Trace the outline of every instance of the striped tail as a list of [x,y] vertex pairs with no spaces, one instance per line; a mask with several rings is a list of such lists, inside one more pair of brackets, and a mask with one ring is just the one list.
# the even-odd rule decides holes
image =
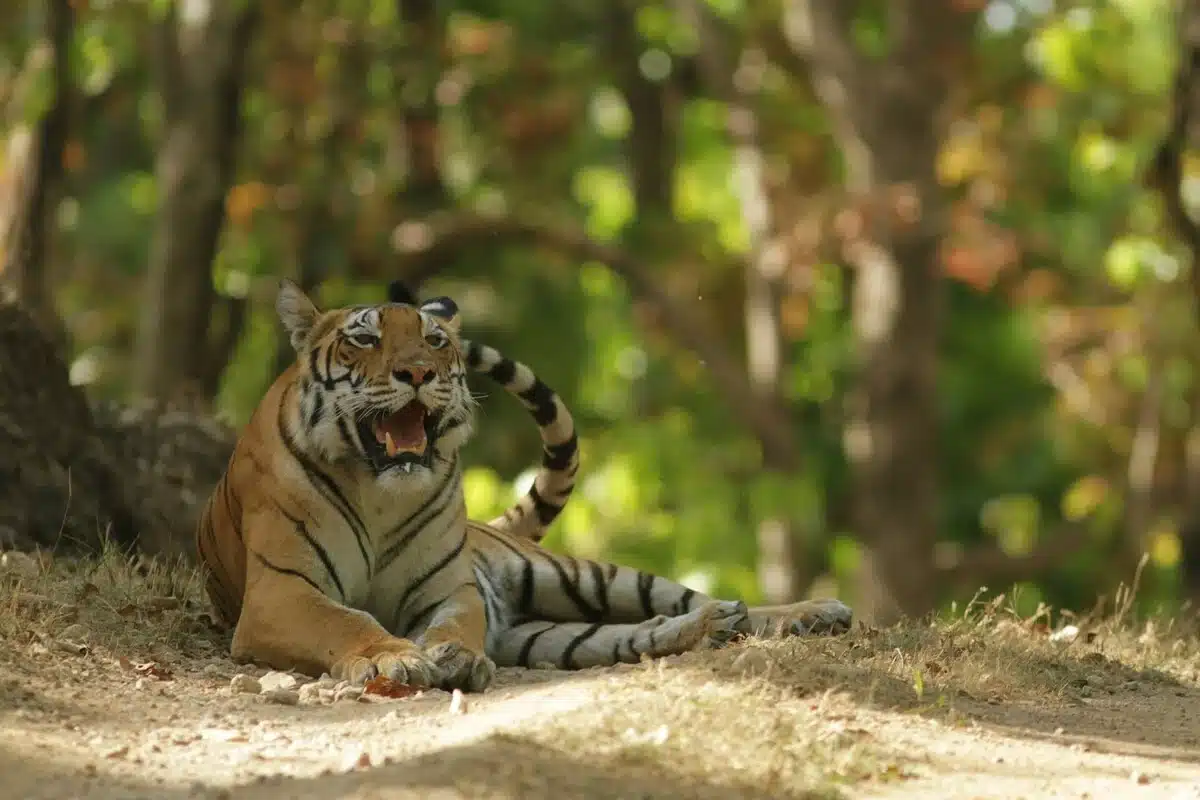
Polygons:
[[468,366],[471,370],[488,376],[521,401],[537,423],[543,446],[543,455],[540,468],[528,493],[501,516],[489,521],[489,525],[538,542],[544,537],[545,530],[564,508],[574,488],[579,462],[577,435],[572,415],[557,394],[526,365],[508,358],[493,348],[471,341],[464,341]]

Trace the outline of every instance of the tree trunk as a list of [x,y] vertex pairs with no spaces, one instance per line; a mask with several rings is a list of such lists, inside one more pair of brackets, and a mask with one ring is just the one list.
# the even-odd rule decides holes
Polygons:
[[949,55],[953,49],[967,43],[974,15],[952,9],[947,0],[893,0],[886,6],[890,52],[877,59],[858,52],[852,30],[860,3],[849,0],[790,0],[786,22],[789,39],[810,65],[819,98],[832,119],[843,157],[849,194],[859,206],[859,231],[844,243],[846,259],[856,271],[852,306],[858,365],[857,384],[850,399],[845,448],[854,474],[855,525],[863,550],[856,610],[862,619],[885,625],[903,615],[921,615],[935,606],[933,549],[937,534],[937,360],[942,301],[938,267],[938,244],[943,202],[936,180],[937,120],[948,93]]
[[[1200,228],[1188,213],[1182,194],[1184,154],[1200,145],[1200,6],[1200,0],[1185,0],[1177,16],[1179,58],[1172,95],[1170,124],[1146,177],[1147,182],[1161,193],[1169,221],[1181,243],[1189,249],[1191,257],[1190,274],[1194,314],[1200,331]],[[1186,502],[1179,528],[1181,543],[1181,582],[1185,597],[1200,607],[1200,422],[1194,421],[1187,442],[1186,465]]]
[[3,278],[6,286],[65,358],[66,334],[55,310],[47,279],[52,247],[51,234],[62,193],[63,159],[68,133],[71,84],[69,68],[69,53],[74,24],[74,10],[69,0],[49,0],[46,4],[46,37],[48,48],[38,43],[30,56],[35,73],[42,65],[35,62],[45,55],[49,57],[54,92],[49,105],[31,130],[20,121],[10,139],[10,156],[13,162],[22,165],[15,169],[15,201],[3,240]]
[[160,198],[136,346],[135,391],[140,395],[162,401],[177,400],[193,392],[202,392],[210,354],[209,325],[216,297],[212,279],[212,267],[225,217],[225,196],[234,176],[245,63],[258,14],[256,3],[242,3],[237,0],[199,0],[182,11],[174,4],[160,25],[161,93],[165,128],[156,168]]
[[[740,62],[729,52],[728,41],[714,15],[699,0],[684,0],[680,7],[699,34],[698,62],[706,83],[727,105],[729,135],[734,153],[731,180],[750,242],[745,262],[744,326],[749,387],[765,402],[783,406],[780,389],[784,359],[781,311],[783,280],[787,264],[785,248],[779,236],[768,191],[756,106],[766,63],[765,54],[751,46],[741,52]],[[757,574],[763,602],[774,604],[788,603],[803,595],[815,577],[814,569],[802,569],[798,562],[793,520],[780,513],[760,520],[757,532]],[[778,478],[795,477],[801,465],[787,451],[763,449],[764,472]]]

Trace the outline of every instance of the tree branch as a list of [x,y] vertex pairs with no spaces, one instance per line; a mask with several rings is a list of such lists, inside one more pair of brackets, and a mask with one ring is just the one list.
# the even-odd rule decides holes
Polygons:
[[937,565],[939,587],[951,594],[960,595],[975,591],[984,586],[995,588],[1008,586],[1019,581],[1033,581],[1045,574],[1060,569],[1067,559],[1088,545],[1093,537],[1085,528],[1068,525],[1042,540],[1031,552],[1021,555],[1012,555],[1005,552],[996,544],[979,545],[951,563]]
[[469,244],[508,245],[525,244],[544,248],[576,262],[591,261],[603,263],[623,278],[634,296],[652,306],[677,340],[703,362],[729,405],[762,442],[764,457],[790,467],[800,464],[800,453],[794,439],[794,425],[784,410],[758,396],[749,386],[745,368],[696,316],[657,285],[649,268],[624,249],[596,241],[581,231],[529,217],[486,217],[469,213],[441,213],[420,222],[403,223],[393,238],[404,256],[417,266],[401,272],[415,289],[418,284],[413,277],[434,275],[443,255]]

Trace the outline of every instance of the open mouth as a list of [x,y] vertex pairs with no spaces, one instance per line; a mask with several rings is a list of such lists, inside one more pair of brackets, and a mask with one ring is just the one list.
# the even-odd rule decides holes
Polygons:
[[396,412],[371,416],[360,423],[359,432],[368,456],[378,470],[415,464],[430,464],[432,449],[430,445],[436,430],[437,416],[417,400],[413,400]]

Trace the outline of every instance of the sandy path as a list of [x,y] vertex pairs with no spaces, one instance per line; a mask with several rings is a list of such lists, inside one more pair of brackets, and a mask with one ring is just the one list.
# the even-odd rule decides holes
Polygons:
[[[44,654],[18,657],[0,652],[0,794],[3,798],[124,797],[399,798],[730,797],[729,788],[673,777],[670,762],[613,761],[539,745],[539,731],[563,725],[583,726],[645,668],[574,673],[503,671],[497,688],[468,699],[466,714],[450,714],[450,696],[440,691],[397,701],[288,706],[265,703],[258,696],[232,694],[227,686],[236,668],[224,660],[170,664],[173,680],[145,677],[111,659]],[[1141,683],[1058,705],[962,701],[954,709],[922,715],[873,708],[851,698],[810,704],[815,734],[862,740],[898,758],[889,776],[842,785],[844,796],[868,798],[1028,798],[1073,797],[1200,798],[1200,690],[1176,684]],[[690,731],[706,743],[698,758],[713,757],[709,745],[722,731]],[[740,796],[772,797],[766,787]]]

